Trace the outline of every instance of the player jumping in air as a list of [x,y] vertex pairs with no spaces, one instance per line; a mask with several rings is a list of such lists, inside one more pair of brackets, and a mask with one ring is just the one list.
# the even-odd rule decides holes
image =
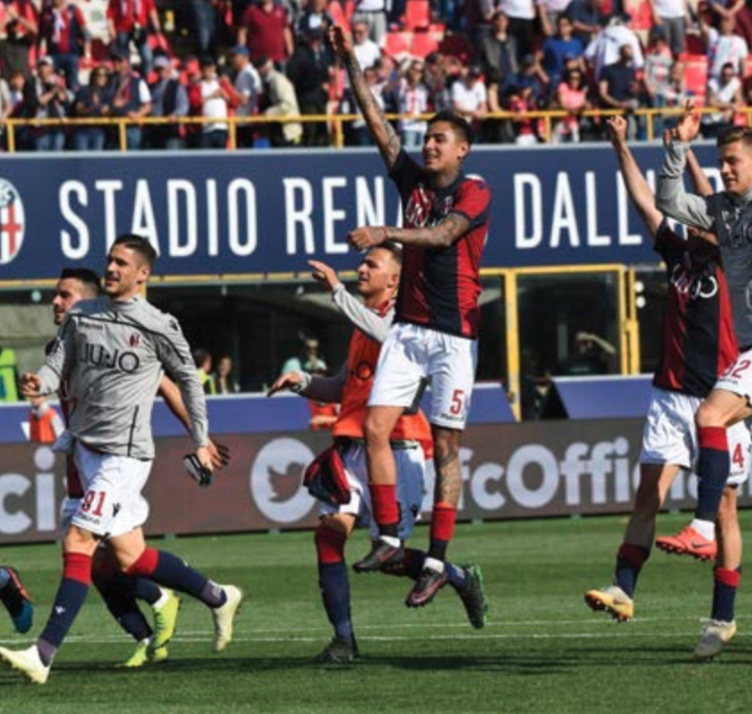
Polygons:
[[[609,120],[613,144],[627,190],[667,268],[668,304],[662,332],[663,336],[659,367],[654,376],[652,397],[644,430],[639,486],[629,524],[618,552],[613,584],[607,587],[588,591],[584,600],[594,610],[607,612],[620,621],[630,620],[634,614],[634,599],[638,576],[652,549],[657,513],[680,470],[691,473],[697,457],[697,434],[694,421],[697,408],[711,390],[716,379],[737,356],[737,348],[725,278],[716,245],[694,231],[686,241],[675,234],[655,206],[652,192],[626,144],[626,121],[620,116]],[[734,603],[741,565],[741,539],[736,508],[738,485],[747,479],[749,460],[750,436],[744,424],[740,423],[728,430],[734,455],[733,468],[719,511],[719,547],[714,574],[714,594],[711,614],[695,652],[696,656],[706,658],[716,655],[734,634]],[[705,195],[713,192],[691,151],[687,157],[689,171],[699,192]]]
[[[295,372],[282,375],[270,389],[269,395],[286,388],[309,398],[330,403],[341,402],[342,408],[333,430],[336,448],[345,471],[350,497],[349,503],[336,505],[322,503],[320,524],[315,534],[321,594],[328,617],[334,629],[334,638],[317,659],[324,662],[352,661],[358,654],[350,611],[350,589],[344,557],[345,543],[356,525],[373,526],[363,435],[363,423],[381,346],[387,336],[394,314],[394,297],[399,281],[402,254],[395,245],[388,242],[369,251],[359,266],[357,289],[364,303],[351,296],[339,280],[335,271],[323,263],[310,261],[315,270],[314,277],[332,293],[333,302],[357,328],[351,339],[347,361],[335,377],[326,378]],[[399,536],[401,543],[410,536],[422,503],[425,463],[424,450],[431,447],[430,428],[423,413],[401,416],[389,438],[397,466],[397,496],[400,508]],[[461,598],[473,628],[483,628],[487,606],[483,591],[482,574],[478,566],[456,566],[446,561],[445,570],[449,582]],[[392,566],[388,573],[417,579],[422,571],[427,553],[404,547],[403,562]]]
[[700,449],[697,468],[699,478],[697,507],[693,521],[678,535],[656,539],[656,546],[669,552],[703,558],[715,549],[715,522],[733,456],[729,449],[728,428],[752,415],[750,400],[752,393],[752,301],[749,294],[752,271],[752,128],[734,127],[721,134],[717,140],[723,191],[706,197],[685,193],[683,174],[691,142],[699,133],[700,116],[689,101],[687,110],[678,123],[673,140],[667,145],[664,164],[657,184],[656,206],[662,213],[686,225],[713,232],[717,238],[728,287],[736,336],[740,354],[716,383],[711,393],[697,410],[696,421]]
[[[174,593],[145,578],[134,578],[120,572],[112,555],[106,548],[100,547],[95,553],[92,569],[92,580],[114,618],[137,642],[136,649],[123,666],[131,668],[164,661],[168,656],[167,644],[175,632],[180,602]],[[98,298],[101,294],[101,280],[95,272],[87,269],[66,268],[62,271],[52,301],[54,323],[60,327],[70,309],[81,300]],[[65,384],[61,383],[58,395],[65,425],[44,398],[34,399],[30,419],[32,440],[49,431],[54,432],[50,436],[59,437],[70,419],[71,406]],[[66,496],[61,507],[62,535],[67,531],[84,495],[83,489],[73,456],[68,455],[66,466]],[[190,434],[190,421],[176,385],[168,378],[163,376],[160,382],[160,392],[172,412]],[[218,448],[210,442],[213,465],[218,469],[225,465],[227,456],[225,447]],[[154,618],[153,631],[138,607],[137,600],[142,600],[151,606]],[[46,348],[49,353],[54,342]]]
[[361,227],[347,236],[352,246],[363,251],[393,239],[403,245],[403,269],[399,286],[394,322],[381,351],[364,425],[370,492],[379,535],[370,552],[353,567],[358,572],[376,571],[389,564],[401,562],[403,553],[399,537],[399,512],[396,496],[397,474],[390,436],[403,413],[418,401],[423,387],[430,380],[432,395],[430,418],[433,433],[436,482],[429,551],[421,574],[407,598],[409,606],[418,607],[427,604],[447,581],[446,554],[453,532],[462,485],[459,453],[462,432],[466,422],[475,375],[479,323],[480,261],[488,231],[490,192],[484,180],[465,177],[461,169],[471,147],[471,128],[465,119],[453,112],[441,112],[429,120],[422,151],[424,167],[420,167],[402,150],[400,140],[372,96],[354,51],[351,34],[341,26],[330,29],[330,42],[345,65],[358,104],[392,179],[396,182],[404,208],[404,227]]
[[91,582],[92,558],[100,541],[106,539],[121,571],[191,595],[211,609],[214,625],[214,651],[222,651],[232,638],[233,620],[243,595],[237,587],[217,585],[172,554],[146,547],[141,527],[148,517],[148,505],[141,493],[147,481],[154,456],[151,422],[152,407],[163,369],[178,383],[189,415],[197,462],[209,472],[213,469],[208,436],[205,400],[187,343],[176,320],[153,307],[139,296],[153,269],[157,254],[145,238],[127,234],[116,239],[108,255],[104,283],[105,297],[79,302],[69,313],[60,330],[55,345],[39,372],[22,375],[21,391],[28,399],[55,393],[64,381],[73,406],[68,433],[85,494],[63,540],[63,575],[47,624],[35,644],[22,652],[0,648],[0,657],[30,680],[40,684],[47,681],[55,655],[84,603]]

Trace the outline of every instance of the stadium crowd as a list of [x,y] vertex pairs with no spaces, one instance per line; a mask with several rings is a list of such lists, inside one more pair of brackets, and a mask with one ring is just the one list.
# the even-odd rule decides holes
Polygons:
[[[713,137],[721,128],[748,120],[740,110],[750,102],[752,87],[746,76],[752,29],[752,14],[743,0],[506,0],[282,0],[64,0],[3,0],[0,4],[0,131],[7,118],[84,118],[205,117],[206,123],[131,123],[127,129],[128,149],[226,148],[228,141],[228,117],[358,114],[343,69],[328,44],[325,31],[333,24],[351,24],[358,56],[375,97],[386,112],[403,115],[397,126],[407,147],[420,147],[426,124],[418,115],[454,107],[471,119],[482,142],[532,144],[543,140],[544,122],[527,112],[554,109],[569,112],[553,121],[552,139],[560,143],[605,138],[605,118],[582,115],[588,109],[622,110],[628,117],[630,139],[647,137],[646,117],[633,114],[637,108],[677,108],[688,98],[718,109],[703,116],[703,134]],[[117,127],[92,124],[74,127],[30,125],[16,128],[15,147],[21,150],[95,150],[118,147]],[[238,124],[237,146],[324,146],[334,139],[331,122],[290,122]],[[345,144],[366,146],[371,141],[362,119],[345,123]],[[106,31],[94,38],[86,18],[98,2],[106,16]],[[519,115],[504,119],[487,116],[502,110]],[[658,136],[663,122],[657,118],[653,132]]]

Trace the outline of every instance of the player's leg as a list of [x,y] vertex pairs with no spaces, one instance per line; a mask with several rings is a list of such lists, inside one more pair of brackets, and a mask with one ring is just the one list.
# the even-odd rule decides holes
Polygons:
[[731,465],[731,459],[736,455],[729,452],[727,428],[752,415],[746,392],[750,386],[748,378],[737,384],[732,367],[717,384],[715,389],[697,411],[696,420],[699,448],[697,471],[699,477],[697,506],[693,520],[683,531],[675,536],[661,537],[656,540],[656,546],[667,552],[683,555],[691,555],[699,559],[712,559],[715,554],[715,521]]
[[32,627],[34,609],[30,598],[16,570],[10,567],[0,567],[0,600],[8,612],[17,632],[22,634],[28,632]]
[[736,632],[735,613],[735,599],[741,576],[742,552],[742,538],[738,520],[737,507],[738,485],[726,486],[719,509],[717,524],[718,555],[713,573],[714,577],[714,586],[711,616],[704,626],[701,638],[693,653],[697,659],[710,659],[720,653],[725,645],[732,639]]
[[320,593],[327,617],[334,631],[333,639],[316,659],[320,662],[333,664],[352,661],[359,655],[353,629],[351,613],[350,585],[344,553],[346,540],[350,535],[356,523],[356,516],[351,513],[328,513],[323,516],[314,535],[317,557]]
[[399,514],[396,489],[397,479],[396,465],[390,443],[390,437],[400,417],[406,409],[416,406],[419,401],[424,381],[425,368],[422,353],[423,349],[422,334],[411,325],[395,325],[391,329],[380,353],[364,426],[368,472],[369,489],[379,536],[373,544],[370,552],[353,566],[357,572],[368,572],[378,570],[385,564],[399,562],[403,556],[398,536]]
[[655,533],[656,516],[672,484],[681,468],[678,464],[641,463],[640,481],[633,508],[623,541],[618,550],[612,584],[606,587],[590,590],[585,595],[585,601],[594,611],[605,611],[619,621],[626,621],[632,618],[634,613],[634,596],[638,578],[642,568],[650,553]]

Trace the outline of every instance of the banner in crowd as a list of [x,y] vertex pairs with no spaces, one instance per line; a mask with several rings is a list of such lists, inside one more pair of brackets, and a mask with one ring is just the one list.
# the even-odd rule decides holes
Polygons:
[[[458,518],[483,520],[628,512],[638,481],[642,419],[568,422],[533,422],[511,425],[475,425],[468,428],[461,453],[463,489]],[[191,445],[186,438],[162,438],[157,440],[157,458],[145,493],[152,509],[145,529],[151,534],[222,533],[274,529],[296,529],[314,526],[317,518],[317,505],[301,484],[303,469],[329,442],[329,434],[319,432],[294,432],[222,436],[232,450],[232,461],[209,488],[201,489],[185,472],[180,461]],[[57,537],[59,504],[64,495],[64,459],[45,446],[26,444],[0,445],[0,542],[50,541]],[[676,481],[666,504],[668,508],[687,508],[695,503],[696,479],[682,475]],[[423,513],[430,518],[434,474],[431,466],[425,483]],[[752,492],[749,482],[741,487],[740,504],[752,506]]]
[[[63,266],[102,268],[108,247],[119,233],[134,232],[147,236],[161,255],[156,273],[163,276],[233,275],[308,271],[308,259],[326,260],[338,269],[352,269],[356,260],[346,241],[347,232],[360,225],[399,225],[400,201],[376,150],[341,150],[272,151],[261,152],[108,153],[6,156],[0,168],[0,281],[55,278]],[[490,184],[493,197],[491,224],[483,265],[488,268],[553,265],[656,262],[641,221],[630,205],[610,146],[597,145],[528,148],[476,146],[466,164],[467,172],[484,178]],[[663,159],[658,145],[636,145],[635,154],[652,183]],[[697,149],[703,166],[715,166],[714,149],[707,144]],[[712,179],[718,180],[718,169],[709,170]]]

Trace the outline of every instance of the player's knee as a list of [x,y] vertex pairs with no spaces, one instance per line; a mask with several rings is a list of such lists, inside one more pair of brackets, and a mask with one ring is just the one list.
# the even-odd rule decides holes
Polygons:
[[63,539],[63,551],[66,553],[74,552],[83,553],[91,555],[96,550],[97,544],[95,537],[91,532],[83,530],[73,524],[67,531]]
[[698,428],[704,428],[725,427],[726,415],[711,402],[705,402],[701,404],[696,413],[695,421]]
[[377,414],[369,413],[366,417],[363,427],[366,443],[368,447],[379,446],[383,446],[388,444],[391,430],[390,425],[381,415]]
[[461,432],[455,430],[439,429],[433,429],[434,449],[434,459],[444,461],[459,455]]
[[730,487],[726,487],[720,504],[717,516],[717,524],[720,530],[725,531],[729,528],[735,526],[737,521],[736,494],[736,490]]

